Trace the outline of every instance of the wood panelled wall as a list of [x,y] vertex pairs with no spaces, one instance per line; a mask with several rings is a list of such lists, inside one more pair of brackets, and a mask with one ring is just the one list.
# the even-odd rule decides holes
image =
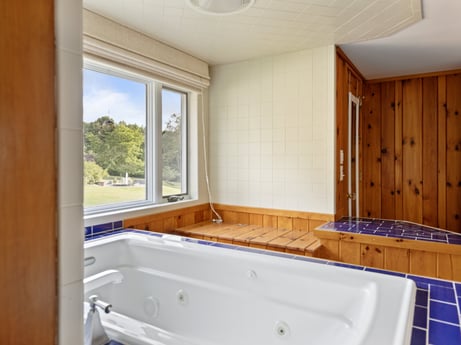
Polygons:
[[[333,215],[315,213],[248,207],[217,204],[213,206],[221,216],[224,222],[232,224],[246,224],[291,230],[300,230],[311,231],[323,224],[334,219]],[[212,218],[217,218],[212,215],[209,204],[203,204],[201,205],[128,219],[124,220],[124,227],[168,233],[178,228],[195,224],[208,220],[211,222]]]
[[318,252],[318,256],[325,259],[360,265],[413,274],[428,276],[445,279],[461,281],[461,254],[458,245],[402,239],[397,239],[388,237],[346,233],[331,231],[318,230],[314,231],[314,235],[321,240],[322,246]]
[[232,223],[249,224],[280,229],[312,231],[317,227],[327,222],[334,220],[334,215],[317,213],[271,209],[239,206],[216,204],[215,208],[222,217],[225,222]]
[[[348,141],[348,96],[350,91],[355,97],[361,97],[364,79],[360,73],[338,46],[336,53],[336,76],[337,80],[336,95],[336,185],[336,213],[335,218],[338,219],[348,215],[348,185],[347,181],[348,159],[347,155]],[[340,155],[341,149],[344,153],[344,158],[343,171],[341,171]],[[362,159],[360,154],[359,161],[359,165],[362,166]],[[341,172],[345,175],[341,181]],[[359,190],[360,196],[363,192]]]
[[454,73],[366,83],[364,90],[362,139],[363,149],[363,173],[362,216],[406,220],[455,231],[461,232],[461,73]]
[[1,224],[0,256],[0,345],[28,344],[33,345],[50,345],[56,343],[57,335],[57,196],[56,187],[57,171],[55,163],[56,159],[55,62],[54,28],[54,0],[37,1],[0,1],[0,214]]
[[157,232],[171,232],[180,227],[191,225],[212,219],[209,204],[198,205],[190,207],[143,216],[124,220],[124,227]]

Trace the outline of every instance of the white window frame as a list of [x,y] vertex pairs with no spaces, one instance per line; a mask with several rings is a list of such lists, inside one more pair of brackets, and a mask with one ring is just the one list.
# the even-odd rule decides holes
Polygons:
[[[177,88],[170,87],[164,84],[163,83],[159,93],[161,93],[163,89],[181,94],[182,101],[181,102],[182,109],[181,110],[181,115],[186,115],[181,117],[181,126],[182,130],[181,135],[181,152],[182,156],[181,158],[183,163],[181,167],[182,168],[181,175],[181,186],[185,186],[185,191],[177,194],[165,196],[163,195],[163,191],[162,180],[158,181],[160,184],[159,188],[161,189],[162,198],[168,199],[168,197],[173,196],[179,196],[186,197],[189,193],[189,177],[188,179],[189,161],[188,153],[189,151],[188,139],[189,137],[188,133],[189,105],[189,95],[188,93]],[[161,106],[160,111],[158,114],[161,114]],[[158,158],[162,161],[161,157]],[[162,125],[160,122],[160,126]],[[161,115],[160,118],[161,121]]]
[[162,159],[161,144],[162,122],[162,90],[163,88],[184,94],[185,98],[185,102],[181,102],[183,107],[182,112],[183,129],[182,152],[185,164],[182,165],[182,183],[185,183],[186,189],[185,193],[180,193],[175,195],[181,196],[183,200],[192,200],[189,174],[191,173],[190,158],[190,151],[191,145],[188,125],[190,114],[191,90],[188,90],[183,87],[163,82],[149,76],[110,64],[85,58],[82,68],[146,84],[146,125],[145,148],[145,169],[146,191],[146,200],[101,205],[84,208],[84,213],[85,217],[101,216],[103,215],[137,210],[165,204],[172,204],[168,200],[168,198],[163,196],[162,187]]

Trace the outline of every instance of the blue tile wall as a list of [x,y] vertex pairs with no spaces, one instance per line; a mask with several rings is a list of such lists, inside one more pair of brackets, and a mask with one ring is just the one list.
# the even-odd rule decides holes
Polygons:
[[329,222],[318,228],[321,230],[333,230],[343,232],[347,232],[396,238],[408,239],[461,245],[461,234],[455,233],[449,231],[426,226],[404,221],[375,219],[369,218],[343,218],[338,221],[333,222]]
[[123,229],[123,221],[114,221],[116,222],[112,222],[94,225],[85,227],[85,239],[92,239],[101,235],[111,233]]
[[[182,237],[181,240],[196,243],[202,245],[206,245],[267,255],[283,257],[298,260],[338,266],[348,269],[356,269],[383,274],[387,274],[405,277],[414,281],[417,287],[414,318],[412,333],[411,345],[461,345],[461,283],[452,281],[442,280],[372,268],[301,256],[277,252],[273,252],[254,248],[237,246],[228,244],[193,239]],[[117,233],[122,232],[132,232],[146,234],[151,236],[162,237],[164,234],[143,231],[139,230],[127,229],[122,230],[116,229]],[[108,236],[112,232],[102,232],[96,236],[88,239],[104,236]]]

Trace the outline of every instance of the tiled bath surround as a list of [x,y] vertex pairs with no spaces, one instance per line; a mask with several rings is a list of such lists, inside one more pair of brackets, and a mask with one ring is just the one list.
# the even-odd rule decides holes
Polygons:
[[414,240],[451,244],[461,244],[461,234],[422,225],[410,222],[397,220],[388,220],[368,218],[348,218],[346,217],[334,222],[329,222],[319,227],[319,229],[362,234]]
[[99,235],[111,233],[115,231],[121,230],[123,227],[123,221],[115,221],[113,222],[112,222],[85,227],[85,239],[89,239]]
[[[425,277],[369,268],[362,266],[345,264],[336,262],[276,252],[267,251],[248,247],[243,247],[227,244],[199,240],[182,237],[182,241],[192,242],[204,245],[244,251],[267,255],[272,255],[291,259],[311,262],[321,264],[333,265],[350,269],[363,270],[380,274],[388,274],[412,279],[416,284],[417,290],[414,319],[412,333],[411,345],[457,345],[461,344],[461,283],[444,280],[427,278]],[[163,236],[164,234],[140,231],[138,230],[126,229],[115,231],[116,233],[124,231],[146,233],[152,236]],[[110,233],[104,233],[96,237],[108,235]]]

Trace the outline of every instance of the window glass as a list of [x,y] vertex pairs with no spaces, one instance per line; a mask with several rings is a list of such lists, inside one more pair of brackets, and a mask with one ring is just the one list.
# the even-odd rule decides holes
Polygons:
[[153,79],[116,68],[94,62],[85,62],[83,86],[84,168],[84,205],[86,214],[93,214],[181,200],[188,196],[188,138],[187,134],[188,108],[188,93],[166,85]]
[[84,204],[85,208],[147,200],[146,186],[145,141],[147,108],[146,104],[147,84],[142,82],[111,74],[104,73],[89,69],[84,69],[83,95],[84,147]]
[[187,151],[186,126],[186,109],[187,99],[186,94],[178,91],[164,88],[162,91],[162,187],[162,195],[166,197],[173,195],[178,195],[187,193],[186,155]]

